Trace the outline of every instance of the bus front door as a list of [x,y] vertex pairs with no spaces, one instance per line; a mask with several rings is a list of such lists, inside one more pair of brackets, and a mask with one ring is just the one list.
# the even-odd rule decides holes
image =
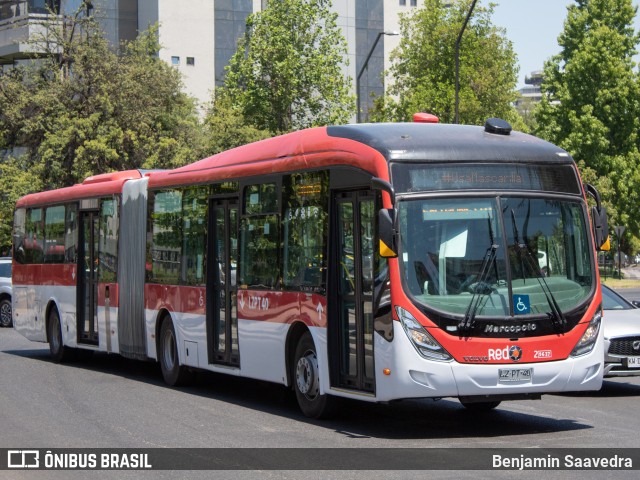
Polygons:
[[[331,263],[337,268],[333,278],[337,285],[331,291],[337,291],[336,302],[332,317],[336,319],[335,324],[329,326],[334,344],[337,348],[338,355],[331,355],[332,371],[332,384],[337,377],[339,387],[375,393],[373,338],[373,326],[374,232],[375,197],[371,192],[360,191],[339,193],[335,195],[335,211],[337,215],[337,224],[333,223],[335,261]],[[336,352],[336,348],[331,347],[330,352]]]
[[207,338],[209,363],[236,366],[240,365],[238,337],[236,269],[237,265],[238,213],[238,204],[236,199],[211,199],[209,206],[209,230],[207,265]]
[[78,343],[98,345],[97,309],[98,280],[97,275],[98,270],[99,212],[95,211],[81,211],[79,215],[79,250],[77,260],[77,325]]

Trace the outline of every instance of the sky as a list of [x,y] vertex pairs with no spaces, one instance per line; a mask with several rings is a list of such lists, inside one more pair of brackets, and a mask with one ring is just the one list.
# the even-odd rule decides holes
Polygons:
[[[567,12],[567,6],[576,3],[572,0],[492,0],[497,4],[492,19],[495,25],[506,28],[508,37],[512,42],[517,55],[520,69],[519,71],[517,88],[525,87],[524,78],[533,72],[543,70],[544,62],[549,58],[560,51],[557,41],[558,35],[562,32]],[[637,14],[635,21],[636,31],[640,29],[640,19]],[[633,0],[633,4],[639,6],[640,0]],[[480,0],[484,3],[488,3],[488,0]],[[640,60],[637,56],[636,63]]]

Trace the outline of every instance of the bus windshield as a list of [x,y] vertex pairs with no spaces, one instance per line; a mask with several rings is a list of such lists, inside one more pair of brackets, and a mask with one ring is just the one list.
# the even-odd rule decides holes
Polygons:
[[399,204],[402,272],[404,284],[413,299],[427,307],[452,315],[466,315],[473,301],[473,315],[505,318],[521,315],[548,315],[558,307],[561,313],[573,309],[588,299],[594,282],[593,261],[588,241],[588,228],[583,207],[579,201],[509,196],[511,197],[436,199],[404,199]]

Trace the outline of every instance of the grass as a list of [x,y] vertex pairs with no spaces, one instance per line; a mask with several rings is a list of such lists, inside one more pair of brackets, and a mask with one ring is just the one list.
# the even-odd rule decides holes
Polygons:
[[608,276],[606,280],[601,275],[601,280],[604,284],[613,289],[626,288],[640,288],[640,279],[619,279]]

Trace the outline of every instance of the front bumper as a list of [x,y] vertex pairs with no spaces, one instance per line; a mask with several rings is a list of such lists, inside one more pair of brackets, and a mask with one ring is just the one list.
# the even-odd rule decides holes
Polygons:
[[[599,341],[590,353],[579,357],[570,357],[565,360],[524,364],[515,363],[503,364],[465,364],[454,361],[448,362],[429,361],[421,357],[416,351],[398,322],[394,322],[395,333],[392,346],[376,334],[376,400],[383,401],[406,398],[494,396],[523,395],[527,394],[597,390],[601,389],[604,366],[604,352],[601,329]],[[500,369],[531,369],[531,378],[526,381],[500,381]],[[391,371],[391,375],[384,375],[380,372],[387,367]]]

